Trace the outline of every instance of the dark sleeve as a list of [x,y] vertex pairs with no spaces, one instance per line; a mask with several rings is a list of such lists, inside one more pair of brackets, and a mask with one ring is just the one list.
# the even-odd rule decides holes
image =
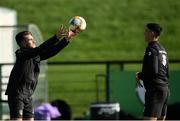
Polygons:
[[20,50],[16,51],[16,57],[20,60],[24,60],[29,59],[38,55],[40,50],[39,49],[38,47],[34,48],[21,48]]
[[67,41],[64,37],[63,39],[51,47],[47,49],[46,49],[40,53],[40,56],[41,60],[44,60],[49,58],[55,55],[59,52],[65,47],[68,45],[69,41]]
[[46,41],[44,42],[40,45],[37,47],[41,50],[39,51],[43,51],[47,49],[51,48],[59,41],[56,36],[55,34],[54,36],[53,36]]
[[147,48],[145,54],[143,64],[143,68],[141,73],[138,74],[140,75],[138,75],[140,79],[144,80],[146,78],[155,78],[158,73],[158,53],[157,49],[151,48]]
[[59,41],[56,36],[55,34],[53,37],[52,37],[46,41],[42,43],[42,44],[35,48],[31,48],[21,49],[21,51],[17,51],[16,55],[18,55],[16,56],[22,59],[28,59],[36,56],[39,55],[45,51],[50,49]]
[[149,70],[151,78],[152,77],[156,77],[158,73],[158,66],[159,68],[158,63],[158,50],[154,49],[155,48],[151,48],[149,49],[149,53],[152,53],[150,54],[149,55],[149,59],[148,63],[149,67],[150,70]]

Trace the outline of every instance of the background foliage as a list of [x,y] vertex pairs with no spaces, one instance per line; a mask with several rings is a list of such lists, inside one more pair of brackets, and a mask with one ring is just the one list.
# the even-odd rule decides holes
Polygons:
[[50,60],[50,61],[83,60],[138,60],[142,59],[144,49],[146,45],[144,41],[144,27],[147,22],[156,22],[161,24],[164,29],[164,31],[160,41],[165,47],[168,50],[170,59],[180,59],[180,51],[176,51],[179,47],[180,41],[178,40],[180,37],[179,31],[180,33],[180,17],[178,13],[180,12],[180,1],[178,0],[159,0],[158,1],[152,0],[85,0],[22,0],[0,0],[0,6],[10,7],[11,8],[17,10],[18,16],[18,20],[19,24],[23,24],[32,23],[38,25],[42,33],[45,40],[47,39],[55,33],[60,25],[63,24],[68,25],[68,22],[71,17],[77,15],[83,16],[87,22],[87,30],[80,34],[80,35],[73,39],[72,43],[61,53]]

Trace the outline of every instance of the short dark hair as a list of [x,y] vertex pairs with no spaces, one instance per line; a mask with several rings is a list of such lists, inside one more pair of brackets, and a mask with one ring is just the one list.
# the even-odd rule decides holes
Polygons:
[[148,23],[146,26],[148,29],[156,33],[156,37],[160,35],[162,31],[162,28],[159,24],[155,23]]
[[20,32],[17,34],[15,38],[18,45],[20,45],[20,44],[23,40],[25,35],[30,35],[28,34],[32,35],[32,33],[28,31],[24,31]]

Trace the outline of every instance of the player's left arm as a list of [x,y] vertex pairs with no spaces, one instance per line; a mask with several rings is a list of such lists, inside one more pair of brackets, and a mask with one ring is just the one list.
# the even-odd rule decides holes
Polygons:
[[65,30],[67,29],[61,27],[59,31],[57,32],[55,36],[56,36],[56,38],[54,38],[59,40],[58,43],[57,43],[50,48],[45,50],[40,53],[41,60],[44,60],[54,56],[69,44],[69,40],[76,35],[76,34],[69,30]]
[[45,60],[49,58],[54,56],[69,44],[69,40],[68,42],[67,39],[63,38],[62,40],[52,47],[52,48],[42,52],[41,54],[40,52],[40,56],[41,60]]
[[158,70],[159,66],[158,59],[158,50],[154,49],[155,48],[150,48],[149,51],[149,63],[150,67],[149,65],[150,70],[149,73],[150,71],[150,76],[154,78],[157,76],[159,68]]

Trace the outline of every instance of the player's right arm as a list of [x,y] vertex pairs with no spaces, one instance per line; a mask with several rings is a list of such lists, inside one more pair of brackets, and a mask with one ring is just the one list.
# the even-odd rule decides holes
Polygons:
[[63,41],[63,37],[64,39],[65,37],[68,44],[68,40],[74,35],[69,35],[68,29],[67,31],[64,26],[61,26],[58,32],[53,36],[46,41],[41,44],[40,46],[33,48],[22,48],[16,52],[17,57],[24,60],[34,57],[38,55],[41,55],[48,54],[53,51],[53,52],[55,51],[54,48],[62,39]]

